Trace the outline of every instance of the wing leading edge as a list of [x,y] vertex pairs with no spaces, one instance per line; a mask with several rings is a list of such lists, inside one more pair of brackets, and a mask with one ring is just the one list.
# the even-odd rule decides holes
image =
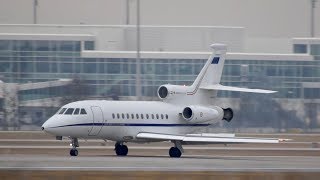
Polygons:
[[242,137],[237,137],[230,135],[222,136],[224,135],[214,134],[192,134],[182,135],[166,134],[154,133],[142,132],[137,135],[137,138],[149,139],[158,140],[174,140],[186,142],[192,142],[213,143],[226,143],[224,144],[233,143],[277,143],[285,141],[288,141],[288,139],[278,139],[262,138]]

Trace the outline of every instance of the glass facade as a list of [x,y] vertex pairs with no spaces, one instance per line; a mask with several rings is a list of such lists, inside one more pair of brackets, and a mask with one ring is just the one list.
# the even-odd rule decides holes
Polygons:
[[[54,41],[32,40],[0,40],[0,77],[5,82],[21,83],[47,81],[63,78],[78,78],[91,88],[87,95],[94,96],[107,96],[114,93],[118,96],[136,96],[135,89],[136,60],[133,58],[89,58],[81,57],[81,41]],[[289,59],[280,61],[268,60],[252,60],[226,59],[222,80],[223,85],[254,88],[263,88],[275,90],[279,92],[273,96],[277,98],[319,98],[319,89],[304,89],[301,82],[320,82],[320,61],[293,61]],[[159,86],[167,83],[181,85],[187,85],[191,84],[205,63],[206,59],[171,59],[141,58],[142,86],[142,96],[156,97],[156,91]],[[63,96],[65,92],[64,87],[54,87],[21,91],[19,95],[20,100],[27,100]],[[224,91],[218,93],[218,97],[238,98],[241,94],[233,92]],[[94,42],[87,40],[84,44],[84,49],[90,50],[94,49]],[[313,52],[317,53],[319,48],[315,46]]]
[[310,54],[313,55],[316,60],[320,60],[320,44],[311,44],[310,47]]

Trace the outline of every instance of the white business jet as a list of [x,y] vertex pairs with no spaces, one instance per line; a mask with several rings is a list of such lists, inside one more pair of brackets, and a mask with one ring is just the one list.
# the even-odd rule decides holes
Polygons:
[[210,46],[214,51],[191,86],[183,86],[166,84],[159,87],[157,92],[160,101],[121,101],[89,100],[73,102],[64,106],[54,115],[43,124],[42,129],[46,132],[55,135],[56,139],[60,140],[64,137],[70,137],[72,148],[70,151],[70,156],[77,156],[78,152],[77,147],[79,147],[78,138],[89,139],[98,139],[115,141],[115,151],[118,156],[126,156],[128,152],[128,147],[124,144],[128,142],[146,143],[150,142],[167,141],[173,142],[174,146],[170,148],[169,153],[170,157],[180,157],[184,151],[182,145],[218,143],[222,144],[235,143],[279,143],[280,139],[245,138],[241,137],[237,137],[233,134],[218,134],[198,133],[200,129],[219,122],[223,120],[230,122],[233,117],[233,112],[231,108],[224,109],[213,104],[218,90],[230,91],[261,93],[274,93],[275,91],[256,89],[252,89],[224,86],[219,84],[223,69],[226,53],[226,46],[222,44],[214,44]]

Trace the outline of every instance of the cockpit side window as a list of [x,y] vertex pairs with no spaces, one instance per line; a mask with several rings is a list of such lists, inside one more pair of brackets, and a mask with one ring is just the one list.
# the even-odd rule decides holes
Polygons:
[[73,114],[76,115],[78,115],[80,111],[80,109],[78,108],[76,108]]
[[59,114],[63,114],[66,110],[68,108],[62,108],[59,112]]
[[80,114],[87,114],[86,110],[82,108],[80,112]]
[[74,109],[75,108],[68,108],[65,113],[65,115],[71,115],[73,113]]

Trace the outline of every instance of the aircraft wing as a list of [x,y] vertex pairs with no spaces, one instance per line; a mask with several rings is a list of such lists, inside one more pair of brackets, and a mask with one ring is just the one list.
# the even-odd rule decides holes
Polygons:
[[278,139],[262,138],[242,137],[237,137],[230,135],[226,134],[226,136],[221,135],[209,134],[192,134],[182,135],[166,134],[156,133],[142,132],[137,135],[137,138],[149,139],[156,140],[176,140],[184,142],[189,142],[210,143],[221,143],[225,144],[232,143],[280,143],[278,142],[288,141],[288,139]]
[[210,90],[217,90],[232,91],[243,92],[260,93],[274,93],[278,91],[266,90],[260,89],[256,89],[242,88],[229,86],[225,86],[218,84],[213,84],[215,85],[211,85],[200,87],[201,89]]

